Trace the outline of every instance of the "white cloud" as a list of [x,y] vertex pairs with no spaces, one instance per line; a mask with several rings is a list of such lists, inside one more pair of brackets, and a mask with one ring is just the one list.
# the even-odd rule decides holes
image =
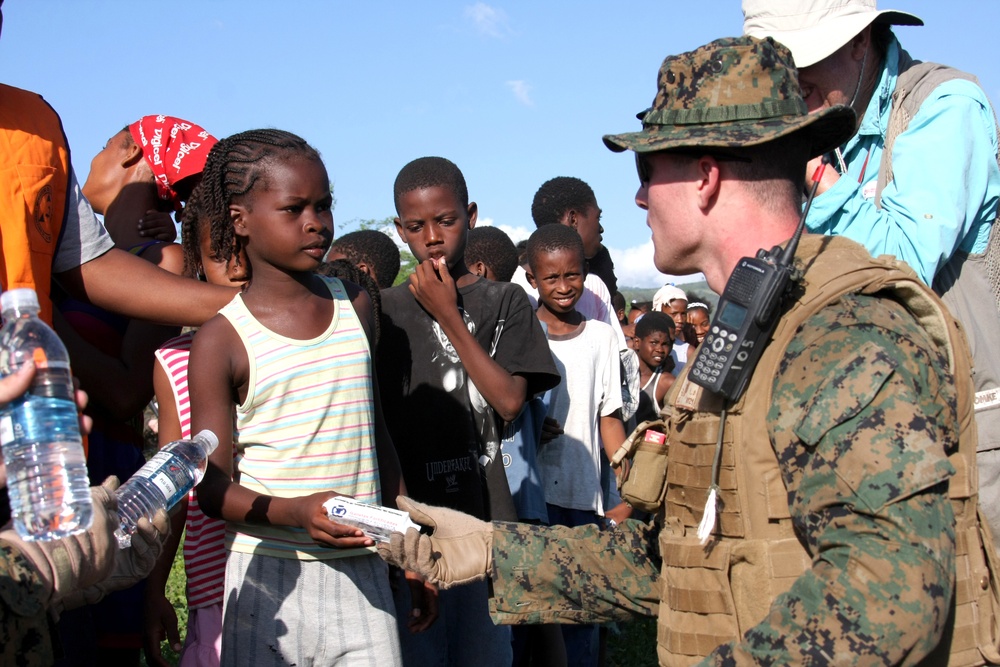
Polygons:
[[464,14],[482,34],[495,38],[501,38],[510,33],[507,16],[503,10],[491,6],[483,2],[479,2],[464,9]]
[[511,90],[517,100],[525,106],[533,106],[533,102],[529,94],[532,88],[532,87],[522,80],[511,80],[506,82],[507,87]]
[[654,253],[652,239],[639,246],[624,249],[608,248],[615,266],[615,272],[619,287],[657,288],[667,283],[681,284],[703,280],[704,276],[700,273],[686,276],[674,276],[658,272],[653,263]]
[[496,225],[492,218],[479,218],[477,222],[477,226],[494,226],[508,235],[515,244],[528,238],[535,229],[521,226],[502,225]]

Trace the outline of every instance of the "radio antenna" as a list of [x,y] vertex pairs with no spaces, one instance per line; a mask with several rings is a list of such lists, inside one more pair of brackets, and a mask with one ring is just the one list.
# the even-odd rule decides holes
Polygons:
[[793,235],[778,260],[778,265],[785,266],[790,266],[793,262],[795,253],[801,236],[804,230],[806,218],[810,209],[812,202],[817,192],[819,184],[826,167],[830,162],[830,158],[824,154],[819,165],[815,171],[812,178],[812,185],[799,222]]

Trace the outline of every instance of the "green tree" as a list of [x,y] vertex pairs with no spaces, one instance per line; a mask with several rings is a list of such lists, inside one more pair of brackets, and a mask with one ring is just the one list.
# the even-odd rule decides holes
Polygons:
[[[395,241],[394,217],[390,216],[382,219],[357,219],[347,222],[341,233],[364,230],[375,230],[387,234]],[[400,269],[393,284],[398,285],[406,281],[413,272],[417,264],[417,260],[408,249],[400,248]]]

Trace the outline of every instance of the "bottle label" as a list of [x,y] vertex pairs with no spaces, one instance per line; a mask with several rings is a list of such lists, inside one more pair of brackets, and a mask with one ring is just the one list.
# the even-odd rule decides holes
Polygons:
[[7,445],[14,441],[14,430],[12,417],[8,414],[0,418],[0,445]]
[[191,484],[191,475],[184,465],[179,465],[172,453],[166,450],[160,450],[133,476],[146,478],[159,489],[167,502],[167,507],[172,506],[178,499],[174,497],[178,492]]
[[158,471],[152,476],[150,480],[162,493],[165,498],[170,498],[176,493],[177,488],[170,476],[161,471]]
[[44,396],[28,393],[8,404],[0,413],[0,443],[4,446],[24,446],[39,443],[63,442],[80,444],[79,422],[75,404],[70,400],[53,396]]

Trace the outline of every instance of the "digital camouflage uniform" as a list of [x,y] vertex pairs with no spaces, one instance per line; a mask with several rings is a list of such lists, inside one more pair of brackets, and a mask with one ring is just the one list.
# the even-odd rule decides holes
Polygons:
[[[707,549],[693,535],[704,510],[709,487],[700,476],[711,463],[715,437],[687,453],[701,462],[677,465],[689,442],[670,440],[665,509],[648,526],[629,521],[614,531],[494,524],[492,614],[501,623],[596,622],[659,614],[658,641],[660,662],[683,664],[704,656],[706,663],[826,664],[833,661],[880,664],[913,664],[928,656],[950,627],[949,613],[955,587],[955,520],[947,482],[955,471],[947,457],[958,449],[959,415],[971,415],[971,403],[960,411],[946,353],[898,299],[848,292],[814,312],[802,310],[802,325],[785,329],[786,345],[771,346],[735,411],[751,399],[764,404],[740,422],[730,417],[740,441],[730,435],[722,450],[720,514]],[[677,148],[720,149],[761,144],[797,131],[815,156],[831,150],[854,132],[854,114],[842,107],[808,115],[788,50],[771,40],[722,39],[686,54],[667,58],[660,69],[654,106],[642,114],[643,132],[604,137],[610,149],[646,152]],[[753,557],[740,551],[746,516],[766,514],[762,534],[768,531],[773,511],[775,535],[791,544],[789,573],[774,566],[765,583],[738,573]],[[684,394],[694,388],[681,377],[664,403],[674,411],[671,433],[716,415],[696,410],[677,417]],[[699,573],[713,568],[729,587],[716,592],[687,588],[677,574],[686,567]],[[746,477],[745,459],[770,459],[778,483]],[[714,613],[735,603],[735,608],[760,608],[750,626],[733,628],[734,613]],[[822,254],[820,237],[804,237],[798,257],[807,263]],[[785,575],[779,591],[765,587]],[[859,264],[871,261],[859,247]]]
[[[721,664],[731,661],[825,662],[848,655],[887,664],[905,663],[929,652],[941,637],[953,590],[954,519],[945,484],[953,470],[946,457],[956,446],[955,392],[942,354],[907,309],[892,299],[851,294],[809,318],[782,355],[767,421],[768,446],[776,452],[794,528],[813,560],[812,567],[770,606],[771,613],[740,641],[719,647],[711,659]],[[497,523],[493,544],[494,617],[502,623],[588,622],[626,619],[630,614],[653,615],[659,611],[663,564],[672,554],[660,554],[660,521],[643,526],[630,521],[616,531],[558,529]],[[692,505],[703,507],[704,495]],[[667,515],[667,524],[680,518]]]
[[51,594],[38,579],[38,573],[22,556],[17,547],[0,542],[0,659],[2,665],[44,666],[52,664],[54,660],[49,622],[44,601]]

